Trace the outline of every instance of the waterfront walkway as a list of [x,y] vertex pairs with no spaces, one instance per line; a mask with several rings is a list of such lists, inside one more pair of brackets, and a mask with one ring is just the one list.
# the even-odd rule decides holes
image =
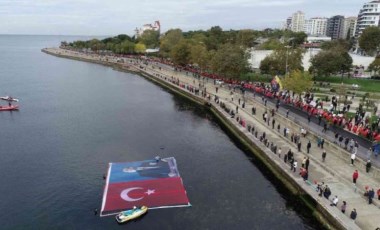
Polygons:
[[[236,91],[231,95],[230,89],[216,85],[212,82],[200,81],[193,77],[191,73],[173,71],[171,67],[156,63],[143,64],[133,60],[134,64],[123,64],[126,69],[147,73],[152,76],[168,82],[179,89],[189,92],[189,88],[199,89],[199,85],[203,85],[200,89],[199,96],[207,100],[207,96],[211,96],[209,102],[223,114],[258,146],[279,166],[299,184],[311,196],[327,210],[344,226],[348,229],[375,229],[380,226],[380,217],[379,201],[375,195],[374,204],[368,204],[368,199],[363,196],[365,185],[375,189],[375,193],[380,187],[380,179],[373,172],[367,173],[356,159],[355,166],[350,166],[350,157],[348,153],[341,150],[327,138],[324,147],[327,154],[325,162],[322,162],[322,149],[318,147],[315,140],[318,133],[313,133],[313,128],[306,137],[300,137],[302,151],[298,152],[296,144],[290,140],[291,134],[300,134],[302,121],[296,122],[299,117],[288,114],[291,119],[285,118],[283,111],[271,117],[271,111],[274,105],[269,103],[265,106],[261,98],[244,97]],[[83,58],[85,60],[117,63],[115,59],[101,57],[56,49],[50,49],[49,52],[69,57]],[[332,192],[330,199],[338,195],[339,202],[337,207],[330,206],[331,201],[317,195],[315,183],[323,182],[329,186]],[[309,176],[307,183],[299,176],[299,168],[304,157],[310,157]],[[289,163],[284,163],[283,156],[290,148],[293,152],[298,164],[296,172],[291,171]],[[263,141],[259,140],[264,132],[268,143],[274,143],[277,147],[283,149],[281,157],[271,151],[271,148],[266,146]],[[223,103],[229,109],[235,111],[238,107],[238,112],[233,119],[220,105]],[[352,175],[355,169],[359,169],[359,176],[356,187],[352,182]],[[354,207],[359,215],[354,222],[349,216]],[[342,201],[347,201],[347,207],[345,215],[340,210]],[[269,124],[263,120],[264,111],[268,111]],[[285,127],[290,130],[289,135],[285,137],[282,132]],[[309,139],[311,143],[310,154],[305,150]],[[252,107],[256,107],[256,115],[252,115]],[[248,126],[254,127],[255,131],[248,131]],[[216,95],[219,99],[219,104],[214,100]],[[273,118],[275,122],[274,128],[271,127]],[[245,99],[245,108],[242,108],[242,104]],[[280,131],[276,130],[280,124]],[[257,137],[254,136],[257,131]]]

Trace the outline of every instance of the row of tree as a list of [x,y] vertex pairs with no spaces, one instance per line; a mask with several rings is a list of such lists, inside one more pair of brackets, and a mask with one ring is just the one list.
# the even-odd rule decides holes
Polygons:
[[[226,77],[238,78],[241,74],[249,71],[248,61],[250,48],[261,49],[273,49],[273,53],[261,62],[260,69],[262,73],[274,75],[282,75],[297,70],[303,71],[302,62],[302,57],[305,52],[300,46],[306,39],[306,33],[296,33],[286,30],[275,30],[267,29],[262,31],[248,30],[234,30],[224,31],[218,25],[206,31],[201,30],[184,32],[179,29],[172,29],[160,36],[159,32],[150,30],[145,31],[142,35],[137,38],[122,34],[114,37],[106,38],[102,40],[94,39],[87,41],[76,41],[65,45],[78,49],[90,49],[95,52],[107,50],[117,54],[123,54],[144,53],[147,48],[160,48],[159,56],[169,59],[176,64],[181,66],[189,64],[199,68],[203,71],[210,71]],[[352,40],[336,40],[323,43],[320,52],[311,59],[310,73],[321,76],[327,76],[338,73],[343,75],[351,70],[352,64],[352,59],[347,51],[352,48],[353,44]],[[380,29],[376,27],[370,27],[363,31],[359,41],[360,48],[369,54],[373,54],[380,50]],[[380,59],[378,58],[370,66],[370,70],[380,72]]]

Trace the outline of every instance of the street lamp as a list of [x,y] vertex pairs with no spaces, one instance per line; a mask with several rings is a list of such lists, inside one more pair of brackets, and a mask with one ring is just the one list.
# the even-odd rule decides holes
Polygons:
[[285,76],[289,75],[288,74],[288,63],[289,49],[291,46],[285,46],[286,50],[287,48],[286,55],[286,71]]

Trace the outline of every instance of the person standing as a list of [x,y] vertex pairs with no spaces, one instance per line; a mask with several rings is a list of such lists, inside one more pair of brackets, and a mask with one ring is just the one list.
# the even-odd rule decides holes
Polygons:
[[278,150],[278,155],[280,159],[281,157],[281,155],[282,151],[281,146]]
[[305,169],[308,171],[310,161],[308,156],[305,163]]
[[298,162],[297,164],[297,160],[295,160],[293,164],[293,172],[296,172],[297,166]]
[[286,114],[286,118],[288,118],[289,114],[289,109],[287,109]]
[[280,132],[281,127],[280,124],[280,122],[277,127],[278,132]]
[[368,159],[366,165],[366,172],[369,173],[371,166],[371,161],[372,160]]
[[368,193],[368,197],[369,201],[368,199],[369,204],[372,204],[372,201],[375,195],[374,189],[372,188]]
[[350,156],[351,160],[351,166],[355,165],[354,164],[354,162],[356,158],[356,154],[355,153],[351,153],[351,158]]
[[272,128],[273,130],[275,126],[275,122],[276,122],[274,118],[273,117],[272,124]]
[[357,212],[355,208],[354,208],[351,213],[350,216],[351,219],[355,220],[357,216]]
[[298,149],[298,152],[302,151],[301,150],[301,141],[299,140],[297,145]]
[[343,201],[343,203],[341,207],[341,212],[344,213],[345,213],[347,205],[346,201]]
[[307,146],[307,153],[309,154],[310,153],[311,143],[309,139]]
[[302,161],[301,167],[304,168],[305,168],[306,161],[306,157],[304,157]]
[[284,155],[284,163],[286,164],[287,163],[288,155],[286,152]]
[[325,142],[324,138],[321,138],[321,147],[323,150],[324,146],[324,142]]
[[323,150],[322,155],[322,162],[325,162],[325,160],[327,153],[326,155],[326,150]]
[[356,185],[357,180],[359,176],[358,170],[355,170],[352,176],[353,180],[353,183]]

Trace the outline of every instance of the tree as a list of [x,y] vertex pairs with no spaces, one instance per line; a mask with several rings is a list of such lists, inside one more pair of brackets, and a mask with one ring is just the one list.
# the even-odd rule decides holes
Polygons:
[[206,46],[208,50],[217,50],[220,45],[224,43],[225,39],[222,28],[219,26],[213,26],[215,27],[211,27],[210,30],[207,31],[207,38],[205,42]]
[[104,49],[105,48],[105,44],[100,41],[97,39],[93,39],[89,41],[89,47],[92,51],[97,52],[100,50]]
[[285,77],[282,81],[283,87],[294,92],[296,94],[300,95],[305,91],[311,88],[313,83],[311,75],[307,72],[303,72],[299,70],[293,70],[290,75],[286,76]]
[[144,53],[146,50],[146,48],[145,44],[141,43],[137,43],[135,46],[134,51],[137,53]]
[[182,31],[179,29],[172,29],[168,31],[167,31],[160,41],[160,54],[164,57],[169,57],[172,50],[174,46],[176,46],[183,37]]
[[368,27],[364,30],[359,39],[359,44],[360,48],[364,50],[367,54],[372,55],[380,48],[380,28],[378,27],[377,27],[372,26]]
[[191,46],[190,53],[190,57],[191,63],[196,64],[201,68],[201,71],[206,69],[210,59],[210,57],[209,53],[204,45],[198,44]]
[[293,34],[293,38],[289,40],[288,45],[290,45],[294,48],[295,48],[303,44],[304,43],[306,38],[307,38],[307,34],[303,32],[296,32]]
[[120,44],[120,49],[121,53],[125,54],[129,54],[134,53],[135,49],[135,44],[133,42],[126,40]]
[[142,35],[138,38],[138,41],[144,44],[148,48],[154,48],[159,47],[159,33],[158,31],[150,30],[145,30]]
[[376,74],[379,74],[380,72],[380,56],[376,57],[374,61],[369,65],[368,70],[372,71]]
[[322,43],[321,45],[321,49],[323,50],[338,49],[344,51],[348,51],[351,47],[351,45],[349,41],[342,39],[336,39],[338,40],[327,41]]
[[268,40],[261,44],[257,49],[262,50],[277,50],[285,47],[283,43],[282,43],[277,39],[268,39]]
[[246,29],[248,30],[239,30],[239,31],[236,36],[236,43],[242,45],[242,46],[250,48],[254,46],[254,43],[257,38],[257,34],[254,30],[250,30]]
[[309,70],[310,71],[314,74],[318,75],[319,76],[329,76],[332,74],[340,72],[343,77],[343,74],[350,71],[351,69],[352,63],[353,61],[351,57],[348,53],[349,52],[333,49],[332,50],[322,51],[320,52],[311,59],[311,64],[312,64]]
[[190,59],[190,46],[187,39],[182,38],[173,48],[171,51],[170,56],[173,62],[178,65],[185,65],[189,63]]
[[[262,73],[266,74],[277,75],[277,74],[284,75],[286,74],[286,69],[288,69],[288,72],[294,70],[303,70],[302,61],[303,54],[303,50],[301,49],[292,49],[288,50],[287,48],[283,47],[282,48],[275,50],[273,53],[262,60],[259,67]],[[288,68],[286,68],[286,65],[288,65]]]
[[213,71],[218,74],[226,77],[235,78],[235,79],[239,78],[241,74],[247,71],[249,67],[248,58],[249,60],[249,53],[240,46],[228,43],[220,46],[218,50],[214,53],[211,62],[211,67]]

